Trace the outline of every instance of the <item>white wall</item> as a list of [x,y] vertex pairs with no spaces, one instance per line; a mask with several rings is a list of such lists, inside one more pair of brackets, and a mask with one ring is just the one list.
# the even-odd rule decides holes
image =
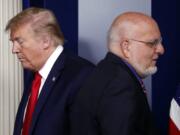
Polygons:
[[[149,15],[151,15],[151,1],[149,0],[79,0],[79,48],[78,46],[79,55],[93,62],[93,63],[97,63],[100,59],[104,58],[105,55],[107,51],[107,44],[106,42],[107,32],[112,22],[117,15],[126,11],[136,11],[145,13]],[[146,87],[149,91],[148,92],[148,99],[151,106],[151,77],[150,77],[146,79],[145,78],[145,83]]]
[[9,19],[20,11],[22,10],[22,1],[20,0],[0,0],[0,135],[12,135],[14,126],[15,116],[19,103],[20,100],[23,87],[23,72],[22,68],[15,55],[12,54],[11,49],[12,46],[10,45],[9,38],[7,33],[5,33],[5,27]]

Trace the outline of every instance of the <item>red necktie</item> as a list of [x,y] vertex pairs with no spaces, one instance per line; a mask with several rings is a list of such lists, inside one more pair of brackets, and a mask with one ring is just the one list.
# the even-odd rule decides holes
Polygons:
[[29,99],[26,111],[24,122],[23,124],[22,135],[27,135],[29,134],[30,124],[31,126],[32,117],[35,107],[35,106],[37,102],[39,90],[41,82],[41,77],[38,72],[35,75],[35,77],[32,83],[31,94],[29,98]]

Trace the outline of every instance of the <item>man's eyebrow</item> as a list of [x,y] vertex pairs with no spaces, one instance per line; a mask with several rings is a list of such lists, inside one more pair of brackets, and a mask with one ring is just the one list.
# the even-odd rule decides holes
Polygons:
[[20,37],[15,37],[17,38],[11,38],[8,40],[12,41],[16,41],[20,40]]

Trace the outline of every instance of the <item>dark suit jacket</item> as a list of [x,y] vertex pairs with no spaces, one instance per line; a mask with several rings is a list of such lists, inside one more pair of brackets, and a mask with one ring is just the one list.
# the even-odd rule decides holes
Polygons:
[[[64,50],[58,58],[55,63],[51,70],[45,83],[39,96],[37,104],[34,112],[31,126],[30,130],[29,135],[67,135],[69,131],[69,118],[67,117],[69,113],[69,107],[71,106],[73,98],[78,90],[80,89],[81,85],[87,77],[88,75],[92,70],[94,66],[89,62],[79,57],[75,56],[67,55]],[[30,87],[29,89],[24,91],[23,96],[20,103],[17,114],[14,129],[14,135],[20,135],[23,123],[23,121],[24,111],[27,103],[29,92],[30,94]]]
[[111,53],[108,53],[105,59],[100,62],[97,67],[88,80],[79,92],[77,97],[71,109],[71,114],[70,112],[71,120],[71,135],[155,135],[154,128],[152,124],[151,114],[146,97],[146,94],[144,93],[139,81],[128,67],[120,58],[116,56]]

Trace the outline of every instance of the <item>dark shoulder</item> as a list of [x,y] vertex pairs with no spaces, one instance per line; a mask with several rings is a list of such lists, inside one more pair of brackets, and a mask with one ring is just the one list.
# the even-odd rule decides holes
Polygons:
[[66,65],[71,66],[74,68],[75,67],[94,67],[94,64],[87,60],[75,54],[71,53],[66,53]]
[[63,54],[65,58],[64,65],[64,70],[67,74],[67,72],[72,75],[76,75],[80,73],[80,74],[84,74],[91,73],[93,70],[95,66],[94,64],[87,60],[73,53],[65,52],[64,50]]
[[119,88],[126,89],[132,89],[137,88],[138,84],[138,82],[134,75],[130,72],[127,66],[118,58],[110,55],[110,56],[107,57],[107,56],[97,64],[97,66],[89,78],[89,79],[87,82],[87,86],[90,87],[90,86],[95,88],[92,89],[98,88],[99,89],[107,89],[107,88],[112,86],[114,89],[114,85],[116,87],[118,91],[122,89]]

